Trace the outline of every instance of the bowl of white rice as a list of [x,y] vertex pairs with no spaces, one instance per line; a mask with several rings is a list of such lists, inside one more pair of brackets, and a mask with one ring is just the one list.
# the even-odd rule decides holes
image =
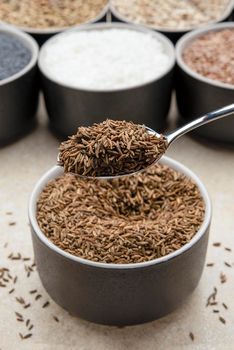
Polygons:
[[52,130],[61,138],[66,137],[74,133],[80,125],[88,125],[100,122],[106,118],[131,120],[138,123],[146,125],[161,132],[166,126],[166,119],[170,105],[173,80],[173,73],[175,61],[175,54],[173,45],[164,35],[148,29],[133,25],[118,23],[97,23],[99,24],[88,25],[61,33],[51,38],[42,46],[39,57],[39,67],[41,75],[44,96]]
[[189,31],[209,25],[230,20],[234,2],[230,0],[153,0],[110,0],[110,8],[112,16],[112,20],[120,22],[142,25],[160,32],[167,36],[175,44],[179,38]]

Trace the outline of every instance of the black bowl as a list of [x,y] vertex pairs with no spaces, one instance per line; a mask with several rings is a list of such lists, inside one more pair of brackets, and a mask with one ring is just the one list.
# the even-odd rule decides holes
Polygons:
[[109,7],[108,3],[98,15],[90,20],[79,25],[68,26],[64,27],[41,28],[37,28],[21,26],[14,25],[16,28],[29,34],[36,40],[39,46],[42,46],[48,39],[57,34],[66,30],[68,30],[72,28],[76,28],[82,25],[105,21],[106,21],[106,18]]
[[7,78],[0,81],[0,145],[4,145],[15,140],[31,129],[35,124],[35,114],[37,110],[38,102],[39,88],[37,64],[38,52],[39,50],[36,41],[29,35],[20,31],[12,26],[4,25],[0,25],[0,32],[4,32],[13,36],[23,43],[31,52],[31,58],[28,64],[21,70],[17,73]]
[[63,84],[51,77],[43,63],[43,56],[46,48],[61,36],[67,35],[62,33],[48,40],[41,49],[39,57],[39,67],[41,74],[43,90],[46,106],[50,120],[50,126],[60,138],[64,138],[76,132],[78,127],[84,125],[89,125],[103,121],[106,118],[131,120],[137,123],[144,124],[161,132],[165,128],[167,114],[170,106],[174,65],[175,58],[173,45],[166,37],[159,33],[154,32],[141,27],[120,23],[99,23],[75,29],[77,31],[85,30],[86,31],[118,28],[150,33],[162,42],[169,57],[170,63],[167,70],[155,79],[152,75],[152,81],[129,88],[108,90],[96,90],[76,88]]
[[204,266],[211,219],[211,203],[205,187],[196,175],[183,165],[169,158],[163,157],[160,162],[184,174],[195,182],[204,200],[205,206],[205,216],[201,227],[191,240],[181,248],[163,257],[146,262],[126,264],[109,264],[91,261],[71,255],[59,248],[50,241],[39,228],[36,217],[36,204],[39,196],[45,185],[51,180],[61,175],[63,171],[61,167],[56,166],[52,168],[38,181],[31,195],[29,206],[29,215],[35,258],[40,278],[45,288],[54,301],[74,315],[96,323],[119,326],[137,324],[151,321],[166,315],[181,305],[195,289],[200,279]]
[[[187,34],[179,40],[176,46],[176,56],[177,62],[176,75],[176,95],[177,103],[181,118],[182,123],[188,122],[208,112],[233,103],[234,101],[234,85],[224,83],[204,77],[191,69],[184,61],[182,56],[185,48],[189,46],[194,39],[206,33],[218,31],[228,28],[232,28],[234,33],[234,22],[228,22],[210,26],[206,28],[197,30]],[[214,141],[218,141],[225,143],[234,144],[234,114],[222,119],[209,124],[196,129],[192,134]]]
[[[196,26],[190,26],[183,28],[175,28],[159,27],[140,24],[150,29],[155,30],[163,34],[169,38],[174,44],[185,34],[197,28],[206,26],[212,24],[226,21],[231,20],[231,16],[233,9],[233,2],[234,1],[230,0],[227,7],[223,14],[219,19],[215,21],[211,21],[208,23],[201,24]],[[113,21],[122,22],[132,24],[139,24],[128,19],[117,10],[114,5],[112,1],[110,1],[110,9],[112,16]]]

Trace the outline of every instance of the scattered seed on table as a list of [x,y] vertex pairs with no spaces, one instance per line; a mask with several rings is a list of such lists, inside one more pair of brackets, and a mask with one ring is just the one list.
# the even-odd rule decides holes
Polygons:
[[9,279],[13,279],[13,278],[9,272],[8,271],[7,275]]
[[[208,296],[206,304],[206,307],[210,305],[215,305],[218,303],[216,302],[215,301],[217,293],[217,289],[215,286],[213,289],[213,292]],[[213,300],[213,302],[210,301]]]
[[215,309],[214,308],[213,313],[219,313],[219,310]]
[[57,316],[53,316],[53,319],[57,322],[59,322],[59,320]]
[[24,335],[21,334],[23,333],[19,333],[20,337],[22,340],[30,338],[32,335],[31,333]]
[[25,305],[24,308],[26,309],[31,306],[31,303],[29,303]]
[[24,260],[22,261],[28,261],[32,258],[26,257],[22,259]]
[[50,302],[48,301],[44,303],[42,307],[43,308],[47,308],[45,307],[49,306]]
[[30,331],[34,326],[35,325],[29,325],[31,326],[27,329]]
[[230,264],[226,262],[223,263],[228,267],[232,267],[231,264]]
[[16,290],[14,288],[10,290],[9,293],[10,294],[11,294]]
[[16,254],[18,255],[14,255],[12,252],[8,257],[9,259],[14,260],[20,260],[21,258],[21,254],[19,253]]
[[32,335],[32,333],[29,333],[25,335],[24,338],[25,339],[27,339],[31,337]]
[[15,314],[18,318],[22,318],[23,319],[22,313],[21,315],[19,312],[15,312]]
[[211,302],[210,305],[213,306],[218,304],[218,302]]
[[213,243],[213,246],[216,247],[220,247],[221,245],[221,243],[220,242],[217,242]]
[[2,288],[6,287],[6,285],[0,282],[0,287],[4,287]]
[[193,341],[194,341],[194,335],[191,331],[189,334],[190,339]]
[[207,263],[206,265],[207,267],[211,267],[214,266],[214,263]]
[[15,298],[17,302],[21,304],[25,304],[25,300],[21,297],[17,297]]
[[220,315],[219,319],[221,323],[226,324],[226,320],[222,317]]
[[14,213],[10,212],[6,212],[6,215],[12,215]]
[[31,294],[37,293],[37,292],[36,288],[35,290],[32,290],[28,292]]
[[225,274],[221,272],[220,275],[220,279],[221,283],[225,283],[227,280],[227,278]]
[[224,303],[222,303],[222,306],[226,309],[228,309],[227,305]]
[[224,248],[224,249],[229,252],[233,251],[230,249],[232,248],[227,247]]
[[26,327],[28,327],[30,322],[30,319],[27,319],[26,322]]
[[9,226],[15,226],[16,224],[16,222],[9,222]]
[[37,296],[36,294],[35,300],[37,300],[41,298],[43,296],[39,294]]
[[20,322],[21,322],[25,321],[21,318],[17,318],[16,320]]
[[14,285],[17,281],[18,279],[18,278],[16,275],[13,280]]

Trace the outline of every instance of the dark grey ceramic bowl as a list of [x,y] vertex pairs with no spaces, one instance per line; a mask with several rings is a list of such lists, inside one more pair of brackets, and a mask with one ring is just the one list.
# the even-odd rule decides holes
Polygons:
[[[176,57],[177,61],[176,76],[176,93],[177,103],[181,118],[182,123],[188,122],[195,118],[215,109],[230,104],[234,102],[234,85],[227,84],[207,78],[193,71],[184,61],[182,56],[185,48],[189,46],[194,39],[206,33],[218,31],[228,28],[232,28],[234,33],[234,22],[228,22],[210,26],[204,29],[200,29],[187,34],[179,40],[176,46]],[[211,140],[226,143],[234,144],[234,114],[230,115],[230,116],[201,127],[195,130],[192,134]]]
[[44,53],[47,47],[61,36],[66,35],[66,33],[60,34],[52,38],[43,45],[39,57],[39,67],[41,74],[44,96],[47,110],[49,115],[51,127],[57,135],[63,138],[75,133],[78,127],[82,125],[86,126],[103,121],[106,118],[131,120],[137,123],[144,124],[159,131],[165,128],[167,114],[170,106],[172,86],[172,79],[175,60],[175,55],[173,46],[167,38],[160,34],[140,27],[118,23],[113,24],[109,23],[102,24],[101,23],[82,27],[76,30],[83,30],[87,31],[117,28],[133,30],[151,34],[162,42],[170,59],[168,69],[158,77],[148,82],[131,88],[107,90],[93,90],[74,88],[61,83],[50,77],[43,63],[43,59]]
[[[231,17],[233,9],[233,0],[230,0],[223,14],[219,19],[215,21],[211,21],[208,23],[200,24],[202,25],[184,27],[183,29],[179,28],[177,29],[164,27],[166,28],[160,27],[156,27],[148,25],[143,25],[146,27],[160,32],[169,38],[174,44],[185,34],[197,28],[202,27],[216,23],[223,22],[231,19]],[[113,21],[118,21],[131,24],[135,23],[131,21],[121,14],[119,12],[115,7],[112,1],[110,1],[110,10],[112,14],[112,17]]]
[[38,55],[38,46],[35,40],[29,35],[18,30],[11,26],[0,24],[0,32],[9,34],[13,36],[23,43],[31,52],[31,58],[28,64],[21,70],[17,73],[7,78],[0,81],[0,146],[6,144],[15,140],[31,129],[35,123],[35,114],[37,109],[38,103],[39,86],[38,81],[37,61]]
[[55,166],[44,175],[37,183],[31,195],[29,206],[29,215],[35,258],[39,274],[43,285],[53,300],[74,315],[92,322],[109,325],[132,325],[151,321],[170,313],[186,300],[196,287],[199,281],[204,267],[211,217],[211,203],[206,189],[201,181],[193,172],[178,162],[164,156],[160,162],[190,177],[197,185],[204,200],[205,206],[205,216],[202,225],[191,241],[178,250],[164,257],[147,262],[126,264],[108,264],[89,261],[72,255],[62,250],[49,241],[39,228],[36,218],[36,204],[41,191],[48,182],[62,174],[62,167]]
[[[39,46],[43,45],[45,41],[46,41],[53,36],[63,31],[73,28],[79,27],[81,25],[77,25],[64,27],[42,28],[34,28],[30,27],[18,26],[15,25],[16,28],[29,34],[36,40]],[[105,21],[106,17],[109,7],[108,3],[99,14],[99,15],[92,19],[84,23],[82,23],[82,25]],[[7,23],[5,22],[0,22],[1,23]]]

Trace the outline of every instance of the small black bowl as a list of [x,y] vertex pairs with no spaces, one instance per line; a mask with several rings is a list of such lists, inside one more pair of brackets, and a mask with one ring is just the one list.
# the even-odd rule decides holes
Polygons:
[[[231,20],[231,16],[233,9],[233,0],[230,0],[222,16],[217,20],[206,23],[200,24],[196,26],[190,26],[182,28],[180,28],[158,27],[144,24],[140,24],[150,29],[158,31],[168,37],[174,44],[185,34],[197,28],[203,27],[212,24],[226,21]],[[110,3],[110,9],[112,16],[113,21],[122,22],[132,24],[137,24],[139,25],[140,23],[129,20],[116,9],[113,2],[111,0]]]
[[53,300],[73,315],[96,323],[122,326],[143,323],[162,317],[171,312],[181,305],[195,289],[200,279],[204,266],[211,219],[211,205],[208,193],[204,185],[194,173],[180,163],[164,156],[160,162],[192,179],[198,187],[205,204],[205,216],[200,228],[191,240],[181,248],[163,257],[142,263],[119,264],[95,262],[72,255],[64,251],[51,242],[40,229],[36,217],[36,208],[38,199],[44,187],[49,181],[63,174],[62,167],[55,166],[42,176],[35,186],[29,202],[29,217],[35,258],[40,278],[45,288]]
[[48,39],[57,34],[66,30],[67,30],[88,24],[106,21],[106,18],[109,7],[108,3],[95,18],[93,18],[88,21],[83,23],[79,25],[77,25],[62,27],[41,28],[37,28],[21,26],[14,25],[16,28],[29,34],[36,40],[39,46],[42,46]]
[[[223,83],[219,81],[207,78],[193,71],[184,61],[182,56],[185,49],[187,47],[197,38],[209,32],[214,32],[226,29],[232,29],[234,34],[234,22],[227,22],[214,25],[188,33],[179,40],[176,46],[176,56],[177,64],[175,77],[176,95],[177,103],[182,123],[188,122],[208,112],[233,103],[234,101],[234,85]],[[223,143],[234,144],[234,114],[227,117],[196,129],[192,134],[213,141],[219,141]]]
[[48,47],[61,37],[67,35],[66,31],[48,40],[41,49],[38,62],[42,80],[43,92],[52,130],[61,138],[67,138],[68,135],[74,134],[79,126],[84,125],[89,125],[100,122],[106,118],[131,120],[137,123],[144,124],[158,131],[162,131],[165,127],[167,114],[170,106],[175,58],[174,48],[170,40],[161,34],[142,27],[120,23],[98,23],[74,29],[71,31],[96,31],[116,29],[126,29],[143,33],[149,33],[162,43],[170,60],[168,67],[159,77],[153,78],[148,82],[136,85],[132,87],[101,90],[77,88],[61,82],[50,76],[43,62],[43,58],[47,47]]
[[27,132],[35,125],[35,114],[37,110],[39,91],[38,73],[37,64],[38,52],[39,50],[36,41],[29,35],[20,31],[12,26],[6,25],[0,25],[0,32],[12,35],[25,45],[31,51],[31,58],[28,64],[21,70],[17,73],[7,78],[0,81],[0,147],[14,141]]

